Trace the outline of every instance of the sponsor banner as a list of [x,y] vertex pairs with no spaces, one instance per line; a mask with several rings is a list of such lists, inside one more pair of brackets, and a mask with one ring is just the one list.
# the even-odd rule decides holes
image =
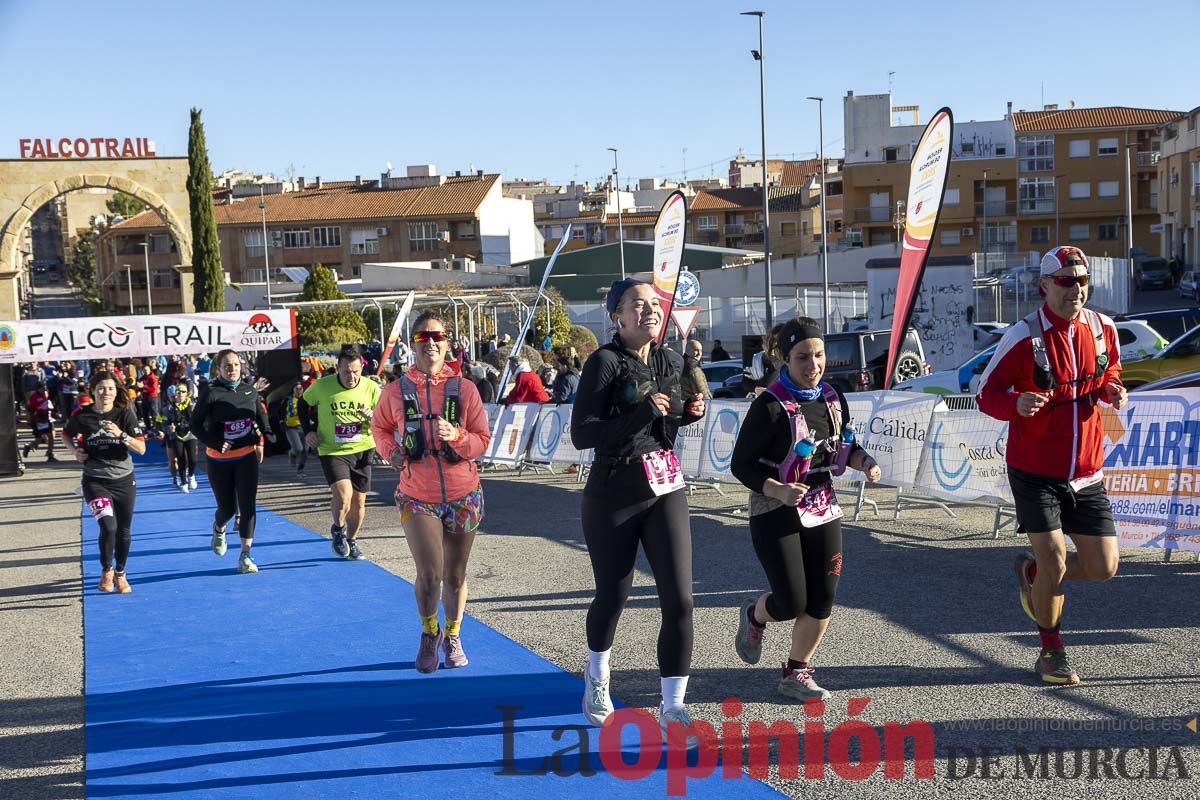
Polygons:
[[973,410],[948,411],[940,405],[930,420],[915,489],[940,498],[961,502],[993,500],[1009,504],[1013,502],[1008,480],[1005,456],[1008,434],[1008,424]]
[[[917,480],[927,435],[930,418],[939,401],[936,396],[907,392],[880,391],[846,394],[851,423],[855,426],[858,442],[878,462],[882,475],[880,483],[901,488],[913,488]],[[848,469],[844,480],[864,480],[864,476],[856,470]]]
[[1104,420],[1106,453],[1104,468],[1104,480],[1122,546],[1132,548],[1148,547],[1200,551],[1200,388],[1131,394],[1129,404],[1119,411],[1100,405]]
[[527,460],[534,463],[548,464],[555,463],[579,463],[580,455],[571,442],[570,429],[572,406],[568,404],[561,405],[544,405],[540,407],[535,430],[531,438]]
[[[706,403],[706,415],[703,421],[703,435],[701,441],[701,454],[698,475],[705,478],[732,482],[736,481],[730,471],[733,451],[745,414],[749,407],[749,403],[729,400],[711,400]],[[696,423],[693,427],[700,427],[702,423]]]
[[704,434],[706,426],[706,421],[700,421],[688,426],[680,427],[678,431],[674,451],[679,461],[684,476],[689,478],[700,476],[702,461],[704,457]]
[[885,376],[885,388],[893,384],[896,361],[912,314],[941,207],[952,151],[953,121],[950,109],[942,108],[932,118],[919,141],[910,164],[909,189],[906,204],[906,217],[895,304]]
[[494,463],[516,465],[524,459],[538,418],[539,405],[535,404],[517,404],[502,407],[493,426],[494,435],[484,460]]
[[289,349],[297,346],[295,316],[293,310],[251,310],[253,311],[116,317],[94,317],[0,322],[0,363],[142,357],[156,355],[212,353],[227,348],[240,352]]
[[654,227],[653,268],[653,285],[660,299],[663,317],[661,330],[658,339],[661,343],[666,337],[667,324],[675,298],[683,253],[686,227],[686,201],[683,193],[678,190],[669,195],[661,208]]

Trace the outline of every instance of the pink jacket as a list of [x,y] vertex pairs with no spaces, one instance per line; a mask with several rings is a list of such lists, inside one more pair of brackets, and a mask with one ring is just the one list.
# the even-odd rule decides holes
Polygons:
[[[459,436],[450,442],[450,446],[463,460],[454,463],[428,452],[438,443],[435,419],[423,419],[427,452],[421,460],[405,462],[401,470],[397,489],[399,493],[425,503],[442,503],[461,499],[479,487],[479,479],[475,459],[486,451],[491,438],[487,418],[478,390],[470,380],[463,378],[460,382]],[[384,387],[372,416],[371,427],[378,454],[386,460],[398,448],[403,437],[404,408],[400,381],[396,380]],[[439,414],[444,406],[446,379],[458,375],[457,371],[447,364],[435,379],[412,366],[406,374],[416,384],[422,414],[435,408]]]

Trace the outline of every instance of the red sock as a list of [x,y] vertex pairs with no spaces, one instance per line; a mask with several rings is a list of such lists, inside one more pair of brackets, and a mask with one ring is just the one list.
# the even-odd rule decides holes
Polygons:
[[1061,639],[1060,630],[1060,626],[1056,626],[1050,630],[1039,626],[1038,629],[1043,649],[1063,649],[1064,646]]
[[807,661],[799,661],[789,658],[786,667],[787,671],[799,670],[807,667]]

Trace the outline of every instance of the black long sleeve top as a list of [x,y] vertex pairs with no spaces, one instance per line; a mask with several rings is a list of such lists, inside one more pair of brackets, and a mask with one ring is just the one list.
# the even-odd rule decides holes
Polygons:
[[221,381],[213,381],[201,392],[192,415],[192,431],[207,447],[219,452],[224,442],[229,441],[231,449],[235,449],[260,444],[262,436],[272,431],[266,412],[258,393],[250,382],[242,381],[234,388]]

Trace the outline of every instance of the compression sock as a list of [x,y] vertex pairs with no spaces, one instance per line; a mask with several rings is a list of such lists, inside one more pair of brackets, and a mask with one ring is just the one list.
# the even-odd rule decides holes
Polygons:
[[611,653],[611,649],[600,652],[588,650],[588,666],[587,671],[589,676],[597,680],[605,680],[610,676],[609,659]]
[[663,707],[667,709],[678,708],[683,706],[689,676],[680,676],[678,677],[664,677],[660,679],[661,685]]
[[445,626],[445,633],[449,636],[459,636],[461,623],[461,619],[451,620],[447,618]]
[[1040,636],[1042,648],[1051,650],[1056,649],[1063,649],[1064,646],[1060,634],[1060,626],[1056,625],[1054,628],[1048,629],[1038,626],[1039,636]]
[[431,635],[437,635],[439,631],[438,616],[436,613],[434,615],[427,617],[421,616],[423,633]]

